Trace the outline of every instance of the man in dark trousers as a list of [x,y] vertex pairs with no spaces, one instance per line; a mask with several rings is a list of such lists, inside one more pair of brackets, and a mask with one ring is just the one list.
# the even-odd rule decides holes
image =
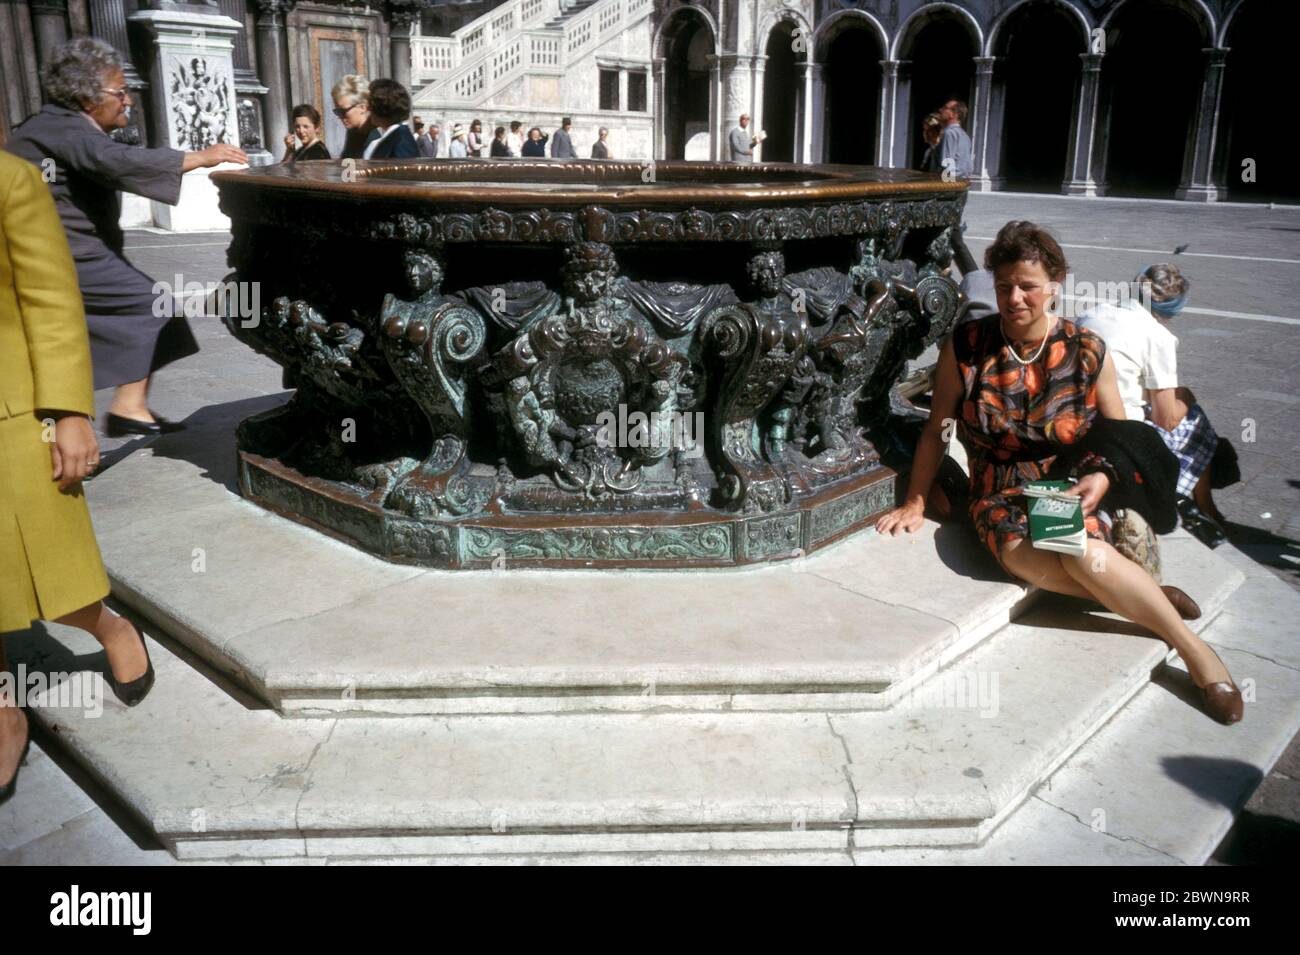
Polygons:
[[[947,180],[957,179],[969,180],[973,170],[973,152],[970,138],[963,127],[968,115],[968,107],[963,101],[951,99],[938,111],[945,124],[939,146],[938,172]],[[950,234],[954,257],[963,276],[977,271],[978,267],[962,236],[965,228],[964,222],[961,228],[952,230]]]
[[421,157],[426,158],[436,158],[436,147],[430,135],[425,129],[424,123],[420,117],[412,117],[412,125],[418,150]]
[[572,122],[570,117],[564,117],[560,129],[556,130],[551,142],[551,157],[559,159],[574,159],[578,158],[571,139]]

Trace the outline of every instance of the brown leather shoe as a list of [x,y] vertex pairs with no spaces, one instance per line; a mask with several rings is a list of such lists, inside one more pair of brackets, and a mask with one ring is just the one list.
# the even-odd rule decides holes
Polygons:
[[[1217,721],[1225,725],[1230,725],[1242,720],[1244,707],[1241,692],[1231,679],[1227,682],[1216,682],[1200,688],[1206,711]],[[1216,659],[1223,663],[1215,652]]]
[[1178,587],[1165,585],[1160,588],[1183,620],[1195,620],[1201,616],[1202,612],[1197,603]]

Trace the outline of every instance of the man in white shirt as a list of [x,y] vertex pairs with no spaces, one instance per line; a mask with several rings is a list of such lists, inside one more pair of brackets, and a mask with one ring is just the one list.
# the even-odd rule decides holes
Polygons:
[[1120,394],[1128,419],[1145,420],[1143,402],[1149,399],[1152,420],[1166,430],[1172,430],[1182,418],[1174,400],[1178,386],[1176,352],[1178,339],[1138,302],[1130,298],[1116,305],[1109,302],[1099,303],[1079,318],[1077,324],[1094,332],[1105,341],[1115,367]]

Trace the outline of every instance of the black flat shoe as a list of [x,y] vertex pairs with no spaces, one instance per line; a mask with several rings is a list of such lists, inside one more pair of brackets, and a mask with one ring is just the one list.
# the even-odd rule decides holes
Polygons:
[[152,422],[129,418],[110,413],[106,415],[105,426],[105,434],[109,437],[119,437],[127,435],[155,435],[185,430],[186,426],[181,423],[173,422],[158,416]]
[[30,748],[31,738],[30,722],[28,720],[27,729],[27,738],[18,763],[15,767],[14,774],[8,782],[0,786],[0,805],[4,804],[14,795],[19,772],[27,757]]
[[110,687],[121,702],[130,707],[135,706],[144,699],[154,685],[155,679],[155,674],[143,633],[135,628],[146,654],[147,668],[144,674],[134,680],[124,683],[119,683],[113,675],[110,661],[105,676]]
[[1183,527],[1204,544],[1212,549],[1226,542],[1227,537],[1223,529],[1199,509],[1190,498],[1180,497],[1177,501],[1177,508]]

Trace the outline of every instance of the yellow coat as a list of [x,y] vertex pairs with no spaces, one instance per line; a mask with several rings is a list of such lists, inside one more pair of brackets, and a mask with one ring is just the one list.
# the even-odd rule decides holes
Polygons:
[[36,619],[53,619],[101,600],[110,590],[80,484],[64,494],[52,478],[48,412],[95,414],[89,341],[77,276],[63,227],[39,168],[0,151],[0,632],[25,629]]

